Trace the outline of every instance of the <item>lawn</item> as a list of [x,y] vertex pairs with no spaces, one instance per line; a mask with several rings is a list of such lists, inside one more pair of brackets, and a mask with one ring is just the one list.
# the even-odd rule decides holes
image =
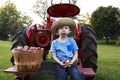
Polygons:
[[[97,73],[96,80],[120,80],[120,67],[119,69],[120,65],[120,47],[118,47],[112,44],[102,44],[105,42],[100,43],[102,42],[98,42],[97,50],[98,54],[98,68]],[[10,58],[11,56],[10,52],[10,48],[12,44],[11,42],[5,41],[0,41],[0,80],[14,80],[15,76],[14,74],[4,73],[4,70],[9,67],[12,66],[10,62]],[[35,80],[53,80],[53,76],[49,75],[45,75],[39,76],[41,75],[36,75],[36,76]]]
[[103,41],[103,43],[99,43],[98,46],[97,50],[98,52],[98,69],[97,73],[96,80],[120,80],[120,75],[119,77],[120,73],[120,67],[119,69],[120,65],[120,47],[115,46],[114,44],[115,43],[111,41],[111,45],[109,42],[109,44],[105,44]]

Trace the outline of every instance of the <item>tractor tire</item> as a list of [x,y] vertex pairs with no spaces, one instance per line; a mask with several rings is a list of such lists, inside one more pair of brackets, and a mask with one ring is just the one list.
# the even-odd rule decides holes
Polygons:
[[[97,51],[97,45],[95,36],[95,32],[90,25],[82,25],[81,28],[82,34],[81,32],[82,38],[81,36],[82,40],[82,66],[85,68],[92,68],[95,73],[96,73],[97,69],[97,60],[98,56]],[[92,80],[95,78],[93,77],[86,77],[86,79],[84,80]]]
[[[25,47],[23,46],[27,45],[26,37],[25,32],[25,28],[24,27],[22,28],[17,30],[15,34],[12,39],[12,45],[11,50],[16,47],[19,46]],[[12,55],[10,62],[11,60],[11,62],[14,66],[14,59]]]

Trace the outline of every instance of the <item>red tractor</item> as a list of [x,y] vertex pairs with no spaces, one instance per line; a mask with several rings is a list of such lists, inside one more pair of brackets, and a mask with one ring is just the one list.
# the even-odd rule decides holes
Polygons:
[[[79,13],[80,11],[78,7],[72,4],[65,3],[63,4],[57,4],[50,6],[47,10],[47,14],[48,12],[49,17],[48,17],[46,22],[47,24],[42,26],[37,24],[32,25],[27,27],[21,28],[23,29],[18,30],[13,39],[13,44],[12,48],[13,48],[19,45],[20,46],[26,46],[24,45],[39,47],[37,46],[44,48],[44,53],[43,58],[45,61],[50,48],[51,41],[57,37],[57,35],[53,35],[50,30],[51,29],[51,25],[55,22],[54,21],[51,17],[73,17]],[[98,56],[97,51],[97,47],[95,35],[95,31],[93,30],[92,26],[88,25],[80,25],[79,22],[76,26],[76,30],[74,32],[74,39],[76,40],[77,44],[80,49],[79,51],[78,64],[82,63],[82,67],[87,68],[92,68],[95,73],[97,69],[97,58]],[[86,80],[93,80],[93,77],[87,77]],[[11,61],[14,62],[13,58],[12,57]]]

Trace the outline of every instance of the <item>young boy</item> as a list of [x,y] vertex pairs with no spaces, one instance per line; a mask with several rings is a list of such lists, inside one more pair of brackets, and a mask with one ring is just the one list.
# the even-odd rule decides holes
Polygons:
[[74,21],[70,19],[62,18],[64,19],[60,19],[52,25],[51,30],[52,33],[54,34],[58,33],[59,35],[59,37],[57,39],[53,40],[51,44],[50,51],[52,53],[52,57],[55,62],[56,62],[55,65],[55,80],[67,80],[67,76],[70,75],[71,80],[84,80],[84,76],[82,72],[78,70],[77,66],[76,61],[78,57],[78,47],[74,39],[69,37],[68,38],[68,33],[69,35],[70,31],[74,31],[76,27],[76,25]]

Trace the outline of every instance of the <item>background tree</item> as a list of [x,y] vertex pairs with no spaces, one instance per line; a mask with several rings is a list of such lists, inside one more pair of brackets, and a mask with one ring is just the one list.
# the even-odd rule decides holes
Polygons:
[[90,19],[91,21],[91,15],[88,13],[84,14],[86,15],[81,15],[82,19],[81,23],[82,22],[84,24],[89,24],[90,25],[91,24]]
[[79,0],[72,0],[73,4],[77,4],[75,3]]
[[[117,15],[116,13],[117,20],[120,26],[120,9]],[[119,30],[119,37],[120,35],[120,28]]]
[[36,3],[33,7],[33,12],[39,16],[43,21],[45,21],[47,17],[47,4],[48,4],[46,0],[36,0]]
[[22,22],[23,25],[28,25],[32,24],[33,20],[32,18],[25,13],[20,15],[21,18],[20,18]]
[[105,37],[107,44],[110,37],[112,37],[112,38],[116,36],[114,35],[118,35],[120,28],[119,22],[118,21],[118,17],[115,15],[119,15],[120,17],[119,10],[119,9],[115,7],[110,6],[106,7],[101,7],[103,6],[100,7],[93,12],[91,18],[91,24],[93,25],[97,35],[97,38],[101,38],[99,39],[103,38],[103,35]]
[[29,24],[33,21],[29,18],[27,17],[29,16],[23,15],[25,16],[21,15],[21,12],[19,11],[17,11],[17,9],[15,5],[11,2],[9,0],[1,7],[0,8],[0,39],[7,40],[9,38],[10,34],[11,36],[14,35],[14,34],[18,28],[24,27],[23,26],[24,24],[28,24],[29,22]]

